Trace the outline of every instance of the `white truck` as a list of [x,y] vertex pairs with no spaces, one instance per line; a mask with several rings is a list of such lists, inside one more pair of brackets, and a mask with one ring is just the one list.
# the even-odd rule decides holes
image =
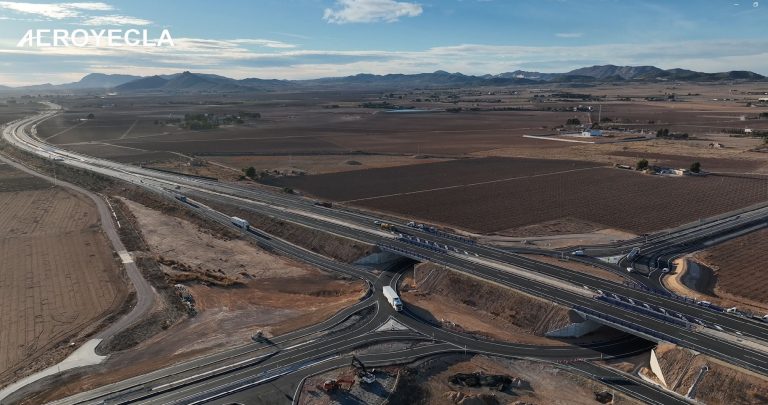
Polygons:
[[388,286],[383,286],[383,294],[387,299],[389,303],[395,310],[399,312],[403,310],[403,305],[401,300],[396,292],[392,287]]
[[249,225],[248,221],[245,220],[238,217],[231,217],[231,223],[244,230],[248,230],[249,229]]

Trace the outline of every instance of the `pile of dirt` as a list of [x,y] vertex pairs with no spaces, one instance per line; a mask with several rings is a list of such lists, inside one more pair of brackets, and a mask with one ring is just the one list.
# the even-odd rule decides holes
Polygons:
[[[414,283],[418,289],[404,293],[405,300],[408,305],[413,303],[436,318],[447,322],[452,326],[473,333],[499,338],[509,338],[509,332],[514,332],[542,336],[547,332],[570,324],[567,308],[491,283],[430,263],[416,265]],[[478,320],[483,321],[485,325],[475,324]],[[503,330],[496,330],[502,328],[497,325],[503,325]]]
[[106,340],[96,348],[103,354],[125,350],[134,347],[143,341],[168,328],[187,315],[189,310],[179,298],[175,290],[162,270],[160,265],[152,257],[136,257],[136,264],[143,276],[155,290],[159,298],[156,302],[156,306],[150,314],[139,322]]
[[768,378],[730,365],[703,355],[669,344],[658,346],[656,351],[659,362],[665,375],[669,388],[682,395],[686,395],[690,392],[692,398],[703,403],[712,404],[747,404],[768,403]]
[[[545,363],[485,356],[446,355],[429,359],[403,373],[395,392],[401,391],[414,393],[431,405],[482,404],[523,404],[588,405],[595,404],[597,394],[607,390],[607,387],[594,381],[580,377]],[[481,376],[507,376],[512,382],[501,389],[497,386],[474,386],[452,384],[452,378],[458,374]],[[615,394],[613,404],[634,404],[638,403],[620,394]],[[407,382],[409,386],[402,386],[403,381]],[[412,403],[407,401],[391,403]]]
[[499,400],[492,394],[480,393],[482,394],[467,394],[457,391],[450,391],[445,394],[446,399],[447,399],[458,405],[496,405],[500,404]]
[[669,388],[674,389],[681,381],[689,369],[691,362],[695,356],[694,352],[680,348],[675,345],[667,343],[660,343],[655,350],[659,365],[664,375],[664,378]]
[[275,218],[242,207],[221,204],[203,200],[205,204],[215,209],[247,220],[251,226],[317,253],[347,263],[352,263],[374,252],[374,246],[358,242],[350,239]]

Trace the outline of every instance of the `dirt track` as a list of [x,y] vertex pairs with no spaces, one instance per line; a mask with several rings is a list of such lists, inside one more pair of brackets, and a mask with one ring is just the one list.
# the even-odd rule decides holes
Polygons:
[[2,305],[0,339],[3,349],[0,353],[0,383],[7,382],[58,360],[70,350],[66,348],[68,342],[82,343],[83,335],[93,331],[94,322],[120,309],[127,297],[126,281],[99,226],[99,217],[91,199],[61,188],[51,188],[48,182],[0,164],[0,175],[5,186],[11,185],[12,191],[0,192],[0,227],[3,231],[0,240],[0,298]]

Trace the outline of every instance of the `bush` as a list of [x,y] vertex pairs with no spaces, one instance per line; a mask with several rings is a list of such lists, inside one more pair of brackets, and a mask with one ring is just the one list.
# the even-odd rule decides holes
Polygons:
[[649,162],[645,159],[639,160],[636,166],[637,170],[644,170],[648,168],[649,166]]
[[245,175],[250,178],[254,178],[256,174],[256,169],[252,166],[251,166],[246,169],[245,170]]
[[579,119],[577,118],[571,118],[566,121],[566,125],[572,125],[576,126],[581,125],[581,123]]
[[693,162],[690,167],[690,171],[694,173],[699,173],[701,170],[701,166],[700,162],[696,161],[698,162]]

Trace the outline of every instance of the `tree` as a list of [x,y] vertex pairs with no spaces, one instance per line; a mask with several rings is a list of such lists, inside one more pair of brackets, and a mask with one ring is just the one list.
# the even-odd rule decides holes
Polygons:
[[571,125],[576,126],[581,125],[581,123],[579,119],[577,118],[571,118],[566,121],[566,125]]
[[649,165],[649,162],[645,159],[641,159],[637,164],[636,166],[637,170],[641,171],[647,169]]
[[91,113],[87,115],[87,119],[94,119],[95,117],[96,116],[92,113]]
[[245,170],[245,175],[250,178],[254,178],[256,175],[256,169],[252,166],[251,166],[246,169]]
[[694,173],[699,173],[701,170],[701,166],[700,162],[696,161],[698,162],[693,162],[690,167],[690,171]]

